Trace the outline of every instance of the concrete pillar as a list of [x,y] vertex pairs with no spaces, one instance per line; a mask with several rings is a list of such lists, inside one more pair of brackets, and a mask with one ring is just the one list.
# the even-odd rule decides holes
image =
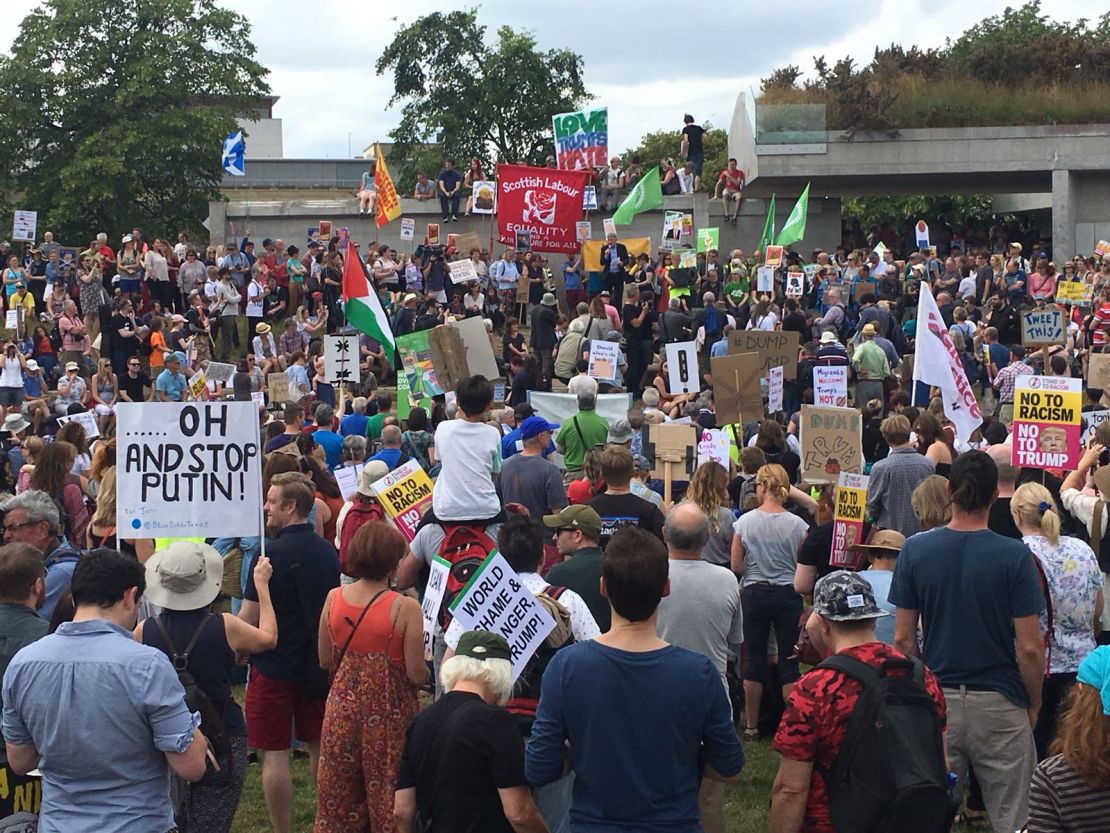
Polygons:
[[230,233],[227,221],[228,202],[222,200],[209,201],[209,214],[208,221],[209,241],[210,245],[218,245],[228,239]]
[[1072,256],[1075,252],[1076,205],[1075,180],[1071,170],[1053,170],[1052,175],[1052,190],[1051,194],[1052,210],[1052,254],[1057,263]]

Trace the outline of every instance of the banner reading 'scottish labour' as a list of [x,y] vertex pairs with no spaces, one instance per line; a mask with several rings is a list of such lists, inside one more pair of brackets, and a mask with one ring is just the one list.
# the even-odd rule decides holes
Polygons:
[[591,173],[585,171],[560,170],[512,165],[501,165],[498,170],[498,241],[509,246],[515,246],[518,232],[530,232],[530,247],[535,251],[571,253],[578,251],[580,245],[577,240],[576,225],[582,218],[582,195]]
[[199,403],[122,403],[117,406],[118,475],[117,482],[117,535],[122,538],[258,536],[261,520],[261,475],[262,463],[258,430],[258,408],[252,401]]
[[1082,380],[1065,377],[1023,376],[1018,378],[1014,394],[1014,416],[1012,440],[1012,464],[1019,467],[1072,470],[1077,468],[1083,450],[1080,444],[1082,393]]
[[607,108],[599,108],[554,115],[553,120],[553,127],[557,165],[560,169],[581,170],[604,167],[608,164],[607,154],[608,146]]

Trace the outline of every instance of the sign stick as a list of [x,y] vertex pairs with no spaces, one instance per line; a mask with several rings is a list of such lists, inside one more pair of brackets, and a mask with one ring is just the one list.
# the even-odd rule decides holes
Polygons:
[[1049,376],[1053,375],[1050,363],[1048,346],[1046,345],[1041,348],[1042,357],[1043,371],[1044,375]]

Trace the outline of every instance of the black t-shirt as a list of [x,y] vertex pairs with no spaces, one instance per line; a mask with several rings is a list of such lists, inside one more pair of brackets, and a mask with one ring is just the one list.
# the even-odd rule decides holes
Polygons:
[[144,373],[141,370],[136,378],[132,378],[130,374],[126,372],[118,376],[120,390],[128,396],[133,402],[141,402],[145,400],[145,395],[144,388],[152,387],[151,379]]
[[618,530],[625,527],[640,527],[656,535],[662,540],[664,516],[656,505],[633,494],[611,494],[606,492],[591,499],[585,504],[595,509],[602,521],[602,531],[598,544],[604,549],[612,535]]
[[988,518],[988,528],[998,534],[1010,538],[1021,540],[1023,536],[1018,529],[1011,513],[1011,497],[999,497],[991,505]]
[[503,359],[506,363],[510,362],[513,355],[516,355],[509,348],[510,343],[519,351],[524,351],[524,336],[518,331],[516,335],[511,338],[507,335],[503,337]]
[[504,815],[498,790],[525,786],[523,741],[511,715],[503,709],[488,705],[478,695],[465,692],[449,692],[416,716],[407,731],[404,750],[398,767],[397,790],[414,788],[421,828],[454,833],[512,833],[513,829]]
[[657,317],[654,310],[649,309],[641,324],[637,326],[632,322],[639,317],[642,307],[638,304],[624,304],[622,311],[622,317],[625,335],[630,339],[644,341],[649,341],[653,338],[652,326]]
[[111,330],[113,337],[114,350],[127,355],[133,355],[138,351],[139,339],[132,337],[124,337],[119,335],[119,331],[123,330],[134,331],[134,327],[131,319],[121,314],[115,314],[111,320]]
[[800,312],[793,312],[785,315],[782,321],[782,331],[791,331],[799,333],[801,343],[807,342],[807,331],[806,318],[804,314]]
[[[278,643],[274,649],[253,656],[251,662],[256,670],[268,677],[289,681],[302,681],[311,664],[317,664],[317,641],[319,620],[328,592],[340,584],[338,557],[335,548],[316,533],[313,527],[306,523],[292,525],[282,530],[277,539],[266,544],[266,553],[274,568],[269,587],[278,626]],[[258,597],[254,582],[253,567],[243,598],[257,603]]]
[[703,153],[703,135],[705,131],[701,126],[694,124],[687,124],[682,131],[682,135],[686,136],[688,140],[688,157],[702,155]]
[[287,288],[278,286],[270,291],[263,299],[263,311],[264,317],[269,318],[274,315],[273,310],[280,304],[284,303],[285,305],[279,314],[284,315],[289,313],[288,307],[289,293]]

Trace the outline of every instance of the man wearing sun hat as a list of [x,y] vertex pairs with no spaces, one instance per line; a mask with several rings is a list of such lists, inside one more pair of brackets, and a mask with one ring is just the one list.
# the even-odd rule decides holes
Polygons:
[[[772,746],[781,756],[779,770],[773,785],[770,823],[773,830],[800,830],[803,818],[806,830],[833,830],[824,776],[832,767],[847,732],[848,722],[863,689],[856,675],[880,668],[889,660],[906,660],[904,655],[892,647],[876,640],[875,624],[890,615],[877,604],[871,587],[859,574],[840,569],[820,579],[815,586],[813,611],[806,628],[814,645],[830,658],[803,675],[791,692]],[[946,712],[944,696],[934,675],[915,658],[912,666],[936,706],[938,721],[936,747],[939,751]]]
[[896,607],[887,599],[897,557],[905,540],[904,534],[892,529],[885,529],[874,532],[869,543],[855,545],[851,549],[868,557],[870,561],[870,567],[859,572],[860,576],[870,584],[878,606],[892,616],[879,618],[876,622],[876,635],[878,640],[888,645],[894,645],[893,615]]

